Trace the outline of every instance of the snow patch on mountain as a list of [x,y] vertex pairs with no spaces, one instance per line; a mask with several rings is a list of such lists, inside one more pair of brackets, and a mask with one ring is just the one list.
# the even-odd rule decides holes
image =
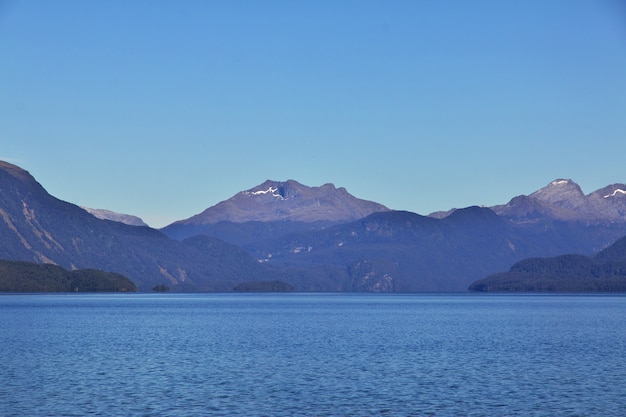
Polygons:
[[610,194],[604,196],[604,198],[607,198],[614,197],[619,194],[626,195],[626,190],[618,189],[616,189]]
[[243,194],[246,195],[250,195],[254,196],[270,194],[272,196],[280,199],[284,199],[283,196],[278,193],[278,188],[277,188],[270,186],[269,188],[265,190],[251,191],[244,191]]

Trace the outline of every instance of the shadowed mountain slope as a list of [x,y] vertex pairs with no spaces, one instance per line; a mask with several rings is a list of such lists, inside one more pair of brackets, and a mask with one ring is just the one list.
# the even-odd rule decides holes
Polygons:
[[[425,291],[464,291],[470,283],[479,278],[508,268],[516,262],[528,257],[549,256],[572,252],[589,254],[606,245],[606,239],[619,232],[598,226],[594,229],[584,225],[556,222],[530,226],[514,224],[498,216],[488,208],[471,207],[458,210],[444,219],[435,219],[408,212],[394,211],[376,213],[357,221],[338,225],[321,230],[287,234],[278,238],[251,242],[243,247],[261,261],[282,268],[305,268],[310,271],[335,274],[333,291],[391,291],[402,292]],[[292,282],[297,288],[308,288],[306,282],[297,281],[295,276]]]
[[0,292],[136,292],[136,286],[125,277],[119,274],[87,269],[83,270],[68,271],[56,265],[27,262],[0,260]]
[[564,255],[548,258],[536,258],[526,259],[513,265],[508,272],[493,274],[470,285],[470,291],[491,292],[626,292],[626,236],[593,257],[578,255]]

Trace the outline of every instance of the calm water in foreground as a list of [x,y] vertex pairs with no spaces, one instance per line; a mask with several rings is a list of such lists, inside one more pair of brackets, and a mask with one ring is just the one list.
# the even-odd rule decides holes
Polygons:
[[0,415],[5,416],[515,416],[626,416],[626,297],[594,295],[357,295],[330,294],[72,295],[0,295]]

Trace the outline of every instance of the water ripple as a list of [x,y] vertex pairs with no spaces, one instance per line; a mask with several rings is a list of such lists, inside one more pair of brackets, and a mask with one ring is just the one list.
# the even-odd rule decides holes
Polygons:
[[43,296],[0,296],[0,350],[3,360],[0,391],[0,416],[20,416],[382,416],[623,416],[626,409],[622,375],[626,375],[626,298],[594,296],[549,296],[385,295],[168,295],[152,296],[138,294],[121,296],[71,295]]

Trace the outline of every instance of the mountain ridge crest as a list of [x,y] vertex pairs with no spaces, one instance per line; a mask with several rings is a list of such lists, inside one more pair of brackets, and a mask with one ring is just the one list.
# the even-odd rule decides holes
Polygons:
[[291,179],[284,181],[268,180],[252,188],[239,192],[229,199],[222,201],[187,219],[178,221],[169,226],[187,224],[196,225],[216,224],[223,221],[227,221],[235,223],[243,223],[251,221],[289,221],[312,222],[326,221],[333,222],[357,220],[378,211],[390,211],[387,207],[378,203],[357,198],[352,195],[343,187],[336,187],[331,183],[327,183],[320,186],[307,186]]
[[544,187],[528,195],[520,195],[513,198],[506,204],[491,207],[497,214],[515,222],[521,222],[534,221],[541,218],[563,221],[583,221],[592,223],[607,222],[613,222],[626,223],[626,185],[617,183],[604,187],[585,195],[580,186],[572,180],[559,178],[553,181]]

